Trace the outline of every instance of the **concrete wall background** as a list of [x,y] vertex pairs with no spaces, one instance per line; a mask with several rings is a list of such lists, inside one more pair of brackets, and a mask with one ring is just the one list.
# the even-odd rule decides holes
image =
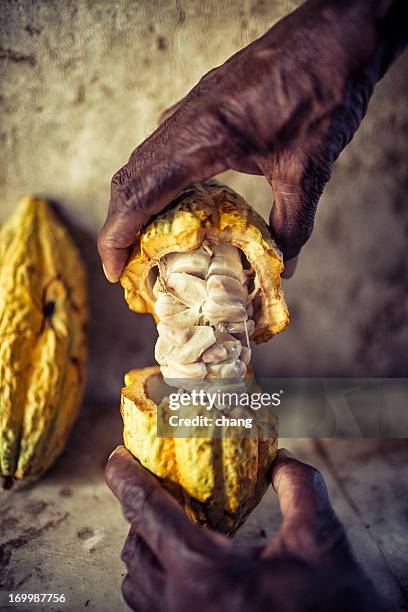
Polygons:
[[[249,0],[135,0],[75,0],[2,0],[0,20],[0,140],[0,222],[10,213],[19,197],[29,193],[41,194],[58,202],[81,248],[89,270],[91,298],[91,362],[87,399],[93,402],[116,401],[124,370],[153,363],[154,326],[151,319],[128,312],[119,286],[109,286],[101,272],[94,240],[106,214],[111,174],[126,161],[132,149],[154,129],[159,113],[186,93],[203,74],[262,33],[300,2]],[[255,350],[255,365],[258,375],[303,376],[407,376],[407,295],[408,265],[406,255],[408,229],[407,184],[408,114],[407,56],[402,56],[378,86],[358,134],[336,164],[334,175],[321,201],[313,237],[304,250],[296,276],[284,285],[293,322],[285,333]],[[242,193],[266,217],[272,202],[272,194],[264,179],[229,173],[223,179]]]

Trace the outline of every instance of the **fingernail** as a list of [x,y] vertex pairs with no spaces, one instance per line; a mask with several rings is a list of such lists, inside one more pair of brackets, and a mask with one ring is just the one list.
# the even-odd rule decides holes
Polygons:
[[110,454],[107,461],[109,461],[114,454],[115,454],[116,450],[116,447]]
[[296,269],[298,261],[297,257],[294,258],[286,261],[284,270],[282,274],[282,277],[287,279],[292,277]]
[[114,454],[121,449],[125,449],[124,445],[123,444],[119,444],[115,449],[113,449],[108,458],[108,462]]
[[118,280],[118,278],[114,278],[113,276],[109,274],[104,264],[102,262],[102,265],[105,276],[110,283],[116,283]]
[[291,452],[284,448],[280,448],[278,451],[279,456],[281,457],[288,458],[292,458],[294,459],[295,457]]

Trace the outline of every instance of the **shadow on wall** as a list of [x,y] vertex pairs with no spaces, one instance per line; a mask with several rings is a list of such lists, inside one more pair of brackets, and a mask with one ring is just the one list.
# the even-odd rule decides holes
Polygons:
[[105,279],[96,245],[97,237],[71,219],[64,208],[58,202],[52,202],[53,209],[61,221],[67,228],[80,251],[87,270],[89,301],[89,364],[84,405],[106,405],[113,402],[117,408],[119,402],[120,390],[123,385],[123,376],[129,369],[149,366],[154,363],[154,348],[156,333],[156,327],[152,318],[147,315],[140,315],[130,311],[125,301],[123,289],[120,284],[112,285]]

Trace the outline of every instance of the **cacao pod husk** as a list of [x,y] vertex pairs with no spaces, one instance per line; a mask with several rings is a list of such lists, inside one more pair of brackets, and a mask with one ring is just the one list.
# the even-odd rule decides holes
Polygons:
[[161,213],[154,218],[141,232],[136,246],[121,276],[121,283],[125,291],[125,298],[131,310],[141,313],[150,312],[159,321],[154,312],[155,299],[150,274],[161,258],[168,253],[193,251],[197,249],[206,241],[215,244],[227,243],[237,247],[241,250],[258,277],[262,293],[261,298],[254,306],[255,329],[250,339],[257,343],[266,342],[274,335],[284,330],[289,322],[289,315],[281,287],[281,274],[284,268],[282,255],[264,220],[241,196],[231,189],[213,180],[192,186],[183,192]]
[[158,407],[153,398],[162,377],[159,366],[134,370],[126,374],[121,397],[121,412],[124,424],[124,442],[129,451],[149,470],[158,477],[163,485],[178,501],[192,521],[230,535],[240,526],[262,498],[269,484],[269,469],[276,455],[278,442],[276,420],[269,422],[268,437],[258,437],[253,433],[247,437],[158,437]]
[[0,230],[0,474],[7,485],[14,479],[37,479],[49,468],[64,448],[69,433],[77,415],[84,387],[87,354],[86,337],[87,305],[85,270],[78,251],[67,231],[55,215],[49,203],[43,199],[28,197],[23,199],[14,212]]

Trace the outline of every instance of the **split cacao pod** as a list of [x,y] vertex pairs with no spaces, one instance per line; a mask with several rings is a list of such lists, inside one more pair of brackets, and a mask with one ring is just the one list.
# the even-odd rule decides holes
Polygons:
[[125,377],[125,387],[122,391],[121,410],[124,426],[124,441],[127,448],[146,468],[159,477],[163,485],[178,501],[192,520],[221,532],[231,534],[240,526],[262,498],[269,484],[268,471],[276,455],[278,439],[276,427],[269,425],[268,437],[257,437],[252,430],[249,437],[158,437],[157,421],[158,415],[156,397],[162,378],[159,366],[130,371]]
[[[268,483],[267,474],[277,450],[277,432],[272,430],[268,438],[245,437],[233,438],[161,438],[157,432],[157,405],[152,396],[152,388],[160,383],[161,375],[158,367],[130,371],[125,378],[125,387],[122,391],[121,409],[124,425],[124,441],[127,448],[144,466],[161,479],[164,486],[172,492],[193,520],[229,534],[241,524],[263,496]],[[254,302],[254,317],[255,327],[251,337],[256,343],[264,342],[285,328],[289,321],[288,311],[281,288],[280,276],[284,266],[282,256],[264,220],[233,190],[212,180],[186,189],[141,231],[138,242],[122,274],[121,281],[129,307],[138,313],[149,312],[159,321],[154,311],[155,300],[152,276],[162,257],[170,253],[196,251],[207,241],[211,244],[230,244],[240,249],[258,278],[260,289],[259,299]]]

